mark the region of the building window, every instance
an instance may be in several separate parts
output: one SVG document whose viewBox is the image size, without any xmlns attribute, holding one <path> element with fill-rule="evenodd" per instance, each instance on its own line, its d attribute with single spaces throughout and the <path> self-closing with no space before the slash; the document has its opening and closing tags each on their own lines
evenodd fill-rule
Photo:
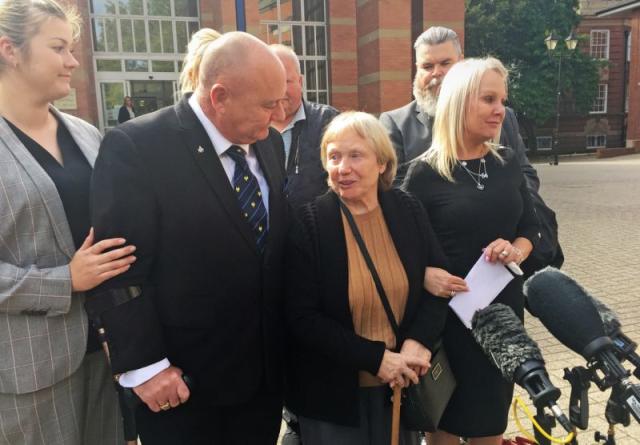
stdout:
<svg viewBox="0 0 640 445">
<path fill-rule="evenodd" d="M 96 63 L 97 71 L 114 72 L 122 72 L 122 65 L 121 60 L 103 59 L 96 59 Z"/>
<path fill-rule="evenodd" d="M 592 58 L 599 59 L 609 59 L 609 30 L 591 30 L 590 35 L 590 54 Z"/>
<path fill-rule="evenodd" d="M 547 150 L 551 150 L 552 148 L 552 137 L 550 136 L 537 136 L 536 138 L 537 150 L 542 151 Z"/>
<path fill-rule="evenodd" d="M 598 84 L 598 92 L 596 97 L 594 100 L 593 106 L 591 112 L 592 114 L 601 113 L 606 113 L 607 111 L 608 84 Z"/>
<path fill-rule="evenodd" d="M 586 140 L 586 148 L 588 149 L 605 148 L 607 141 L 607 135 L 603 134 L 595 134 L 593 135 L 587 135 Z"/>
<path fill-rule="evenodd" d="M 120 0 L 116 2 L 109 0 L 90 0 L 93 43 L 94 51 L 98 53 L 137 53 L 137 58 L 142 53 L 149 53 L 179 56 L 185 53 L 190 36 L 199 29 L 198 12 L 198 0 Z"/>
<path fill-rule="evenodd" d="M 301 71 L 304 79 L 303 86 L 305 98 L 310 101 L 328 104 L 329 100 L 327 52 L 326 11 L 326 0 L 258 0 L 260 17 L 260 38 L 269 44 L 276 43 L 287 45 L 294 49 L 300 61 Z"/>
<path fill-rule="evenodd" d="M 100 121 L 99 126 L 103 131 L 117 125 L 117 116 L 125 95 L 131 97 L 138 117 L 174 103 L 177 97 L 176 86 L 178 78 L 177 68 L 184 57 L 189 39 L 199 28 L 199 0 L 87 0 L 89 5 L 95 64 L 96 90 L 98 101 Z"/>
</svg>

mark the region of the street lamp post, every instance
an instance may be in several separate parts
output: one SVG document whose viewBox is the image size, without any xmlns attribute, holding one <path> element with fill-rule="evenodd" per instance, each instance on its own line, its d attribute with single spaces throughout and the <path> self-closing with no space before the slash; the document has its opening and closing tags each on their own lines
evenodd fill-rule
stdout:
<svg viewBox="0 0 640 445">
<path fill-rule="evenodd" d="M 556 52 L 556 48 L 559 40 L 552 32 L 545 40 L 545 44 L 550 54 L 557 54 L 558 58 L 558 66 L 556 90 L 556 116 L 553 143 L 553 158 L 552 165 L 558 165 L 559 159 L 559 135 L 560 113 L 560 101 L 561 93 L 560 86 L 562 62 L 562 49 Z M 569 51 L 575 50 L 578 42 L 572 31 L 564 40 L 566 47 Z"/>
</svg>

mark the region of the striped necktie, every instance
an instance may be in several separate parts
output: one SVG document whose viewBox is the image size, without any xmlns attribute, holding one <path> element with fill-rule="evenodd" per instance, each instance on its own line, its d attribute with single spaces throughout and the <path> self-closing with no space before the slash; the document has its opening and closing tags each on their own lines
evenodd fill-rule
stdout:
<svg viewBox="0 0 640 445">
<path fill-rule="evenodd" d="M 268 215 L 263 201 L 262 196 L 257 179 L 251 171 L 245 158 L 246 152 L 240 146 L 233 145 L 225 152 L 229 157 L 235 161 L 235 168 L 233 178 L 233 188 L 236 194 L 240 207 L 242 216 L 250 226 L 256 238 L 256 243 L 260 252 L 263 252 L 266 243 L 268 227 Z"/>
</svg>

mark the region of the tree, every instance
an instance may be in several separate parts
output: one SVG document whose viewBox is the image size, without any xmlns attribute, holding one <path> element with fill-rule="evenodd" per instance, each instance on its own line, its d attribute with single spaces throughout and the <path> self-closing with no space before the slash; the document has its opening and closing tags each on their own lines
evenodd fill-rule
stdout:
<svg viewBox="0 0 640 445">
<path fill-rule="evenodd" d="M 556 35 L 566 37 L 578 25 L 580 18 L 577 12 L 578 0 L 466 0 L 465 35 L 465 57 L 492 55 L 500 59 L 510 71 L 509 103 L 515 109 L 529 136 L 529 140 L 533 140 L 533 125 L 541 125 L 555 115 L 558 57 L 562 54 L 562 75 L 560 81 L 561 99 L 565 108 L 570 108 L 579 114 L 588 113 L 597 92 L 599 63 L 580 50 L 581 45 L 573 52 L 568 51 L 563 42 L 559 42 L 553 54 L 549 55 L 543 40 L 553 31 Z"/>
</svg>

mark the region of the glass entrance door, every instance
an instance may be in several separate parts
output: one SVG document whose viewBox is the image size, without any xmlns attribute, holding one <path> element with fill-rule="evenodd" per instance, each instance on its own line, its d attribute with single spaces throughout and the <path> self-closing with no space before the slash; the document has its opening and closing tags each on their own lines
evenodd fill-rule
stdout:
<svg viewBox="0 0 640 445">
<path fill-rule="evenodd" d="M 164 107 L 174 104 L 174 86 L 175 82 L 171 81 L 155 80 L 132 80 L 130 83 L 130 95 L 132 98 L 136 114 L 138 116 L 152 112 Z"/>
<path fill-rule="evenodd" d="M 120 107 L 122 106 L 125 95 L 125 81 L 114 81 L 112 82 L 100 82 L 100 91 L 102 107 L 103 125 L 104 130 L 114 127 L 118 124 L 117 118 Z"/>
</svg>

